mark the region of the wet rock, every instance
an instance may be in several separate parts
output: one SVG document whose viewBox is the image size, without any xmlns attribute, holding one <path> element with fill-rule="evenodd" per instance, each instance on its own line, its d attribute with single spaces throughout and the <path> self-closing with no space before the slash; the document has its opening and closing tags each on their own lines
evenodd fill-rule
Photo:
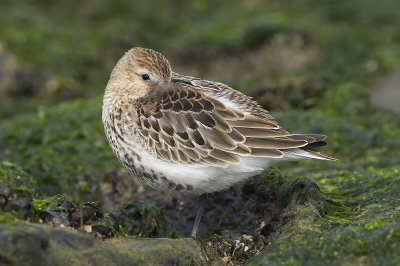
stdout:
<svg viewBox="0 0 400 266">
<path fill-rule="evenodd" d="M 72 203 L 70 201 L 66 201 L 60 205 L 60 209 L 65 211 L 69 211 L 70 210 L 74 207 Z"/>
<path fill-rule="evenodd" d="M 104 214 L 100 213 L 100 212 L 98 208 L 92 204 L 88 203 L 86 203 L 71 210 L 67 216 L 69 223 L 72 227 L 78 227 L 86 223 L 91 219 L 95 219 L 102 218 Z"/>
<path fill-rule="evenodd" d="M 39 213 L 39 218 L 45 223 L 50 223 L 63 225 L 66 224 L 67 220 L 66 217 L 62 216 L 59 212 L 53 211 L 43 211 Z"/>
<path fill-rule="evenodd" d="M 27 218 L 31 212 L 31 205 L 33 198 L 40 195 L 40 191 L 36 184 L 36 180 L 17 166 L 7 161 L 0 161 L 0 210 L 15 218 Z M 2 214 L 0 212 L 0 220 Z"/>
<path fill-rule="evenodd" d="M 59 195 L 54 196 L 43 200 L 35 200 L 33 206 L 35 211 L 40 219 L 40 222 L 55 225 L 61 225 L 65 227 L 72 227 L 76 229 L 82 228 L 86 232 L 102 238 L 109 237 L 116 235 L 119 229 L 119 224 L 117 220 L 110 216 L 102 214 L 98 207 L 91 203 L 87 203 L 80 205 L 74 206 L 74 204 L 65 200 L 64 196 Z"/>
<path fill-rule="evenodd" d="M 148 239 L 118 238 L 107 241 L 102 241 L 91 236 L 63 228 L 57 228 L 45 225 L 31 224 L 21 222 L 10 225 L 0 224 L 0 264 L 15 265 L 56 265 L 60 264 L 83 265 L 136 265 L 140 264 L 163 265 L 208 265 L 213 262 L 220 263 L 219 259 L 207 257 L 197 242 L 192 239 Z"/>
<path fill-rule="evenodd" d="M 164 215 L 160 208 L 155 207 L 150 204 L 140 201 L 131 201 L 123 205 L 108 215 L 121 225 L 121 230 L 125 233 L 129 235 L 151 237 L 158 237 L 166 235 L 166 223 Z"/>
<path fill-rule="evenodd" d="M 320 184 L 320 188 L 307 182 L 303 185 L 301 179 L 291 182 L 284 176 L 275 173 L 275 177 L 280 176 L 280 184 L 284 183 L 285 178 L 291 185 L 290 193 L 286 194 L 290 200 L 285 210 L 282 226 L 273 234 L 269 236 L 270 243 L 260 254 L 253 257 L 246 262 L 250 265 L 271 264 L 295 264 L 300 262 L 307 265 L 325 264 L 330 265 L 341 264 L 356 265 L 397 265 L 399 260 L 400 240 L 400 218 L 398 214 L 400 207 L 398 199 L 400 188 L 400 172 L 396 169 L 377 170 L 372 167 L 359 173 L 349 172 L 337 172 L 316 178 Z M 270 174 L 266 180 L 273 178 L 274 174 Z"/>
</svg>

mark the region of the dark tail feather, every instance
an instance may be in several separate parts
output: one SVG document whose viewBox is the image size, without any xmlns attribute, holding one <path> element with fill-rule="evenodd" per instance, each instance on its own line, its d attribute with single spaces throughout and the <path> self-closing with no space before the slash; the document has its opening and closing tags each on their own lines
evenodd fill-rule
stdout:
<svg viewBox="0 0 400 266">
<path fill-rule="evenodd" d="M 299 140 L 305 140 L 310 144 L 308 144 L 304 147 L 299 148 L 295 149 L 291 149 L 283 150 L 286 154 L 287 153 L 301 157 L 305 157 L 306 158 L 323 160 L 336 161 L 337 159 L 326 155 L 316 151 L 313 148 L 325 146 L 328 144 L 325 140 L 327 136 L 320 134 L 294 134 L 294 135 L 287 136 L 292 139 Z"/>
<path fill-rule="evenodd" d="M 327 142 L 323 141 L 315 141 L 317 142 L 313 142 L 305 146 L 304 148 L 308 148 L 310 149 L 318 147 L 326 146 L 327 144 Z"/>
</svg>

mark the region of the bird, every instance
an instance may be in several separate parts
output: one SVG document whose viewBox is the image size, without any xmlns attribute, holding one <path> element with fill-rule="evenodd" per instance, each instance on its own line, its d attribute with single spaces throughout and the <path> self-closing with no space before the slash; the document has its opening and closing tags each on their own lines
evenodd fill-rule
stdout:
<svg viewBox="0 0 400 266">
<path fill-rule="evenodd" d="M 179 74 L 172 71 L 169 61 L 160 53 L 148 48 L 134 47 L 125 53 L 119 60 L 112 71 L 104 93 L 102 111 L 102 120 L 107 139 L 114 153 L 122 165 L 128 170 L 129 174 L 140 179 L 149 186 L 157 190 L 187 193 L 199 196 L 198 208 L 191 235 L 196 236 L 208 194 L 226 189 L 262 172 L 271 165 L 281 162 L 308 159 L 335 161 L 336 159 L 313 150 L 313 148 L 326 145 L 326 136 L 321 134 L 291 134 L 279 125 L 269 113 L 250 97 L 222 83 Z"/>
</svg>

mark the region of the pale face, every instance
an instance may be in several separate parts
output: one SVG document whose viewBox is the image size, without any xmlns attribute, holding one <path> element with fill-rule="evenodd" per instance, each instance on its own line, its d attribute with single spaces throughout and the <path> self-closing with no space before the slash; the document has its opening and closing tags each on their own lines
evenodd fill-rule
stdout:
<svg viewBox="0 0 400 266">
<path fill-rule="evenodd" d="M 163 85 L 164 81 L 157 74 L 146 68 L 142 67 L 137 67 L 130 70 L 128 70 L 132 72 L 136 75 L 130 75 L 130 79 L 132 83 L 136 84 L 135 86 L 139 87 L 143 90 L 147 92 L 148 92 L 153 88 L 157 86 Z"/>
<path fill-rule="evenodd" d="M 131 98 L 137 98 L 145 96 L 148 93 L 155 87 L 166 87 L 170 82 L 171 70 L 167 59 L 157 52 L 148 49 L 138 48 L 133 48 L 124 55 L 119 61 L 113 71 L 106 89 L 106 93 L 118 94 L 119 96 L 127 95 Z"/>
</svg>

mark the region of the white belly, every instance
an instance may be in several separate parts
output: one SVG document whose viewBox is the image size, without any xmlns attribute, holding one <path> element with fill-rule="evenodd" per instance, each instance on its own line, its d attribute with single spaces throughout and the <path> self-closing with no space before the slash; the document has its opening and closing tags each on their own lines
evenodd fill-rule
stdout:
<svg viewBox="0 0 400 266">
<path fill-rule="evenodd" d="M 252 176 L 259 174 L 268 167 L 269 164 L 266 158 L 242 157 L 241 163 L 236 165 L 228 165 L 227 167 L 223 167 L 203 165 L 191 165 L 178 163 L 168 162 L 149 156 L 144 156 L 142 162 L 142 164 L 145 169 L 151 169 L 157 174 L 166 178 L 170 182 L 172 182 L 177 185 L 181 184 L 184 188 L 188 187 L 193 189 L 189 190 L 185 189 L 183 191 L 196 194 L 210 193 L 226 189 L 235 184 L 239 183 Z M 162 178 L 158 178 L 156 181 L 147 183 L 156 189 L 168 189 L 168 183 Z M 176 188 L 172 187 L 172 190 Z"/>
</svg>

